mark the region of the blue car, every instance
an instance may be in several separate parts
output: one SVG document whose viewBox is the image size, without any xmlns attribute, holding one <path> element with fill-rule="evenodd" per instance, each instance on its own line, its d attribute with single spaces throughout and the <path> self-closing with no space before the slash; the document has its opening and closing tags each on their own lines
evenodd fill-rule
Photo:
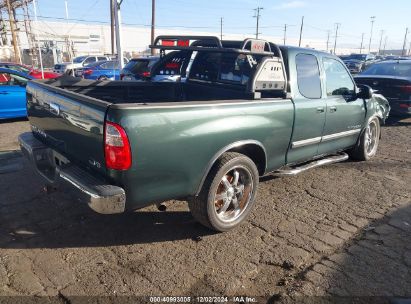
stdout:
<svg viewBox="0 0 411 304">
<path fill-rule="evenodd" d="M 86 78 L 84 79 L 99 80 L 120 80 L 120 67 L 117 61 L 101 61 L 88 65 L 81 69 L 76 69 L 76 76 Z"/>
<path fill-rule="evenodd" d="M 34 79 L 33 77 L 27 74 L 13 70 L 4 68 L 0 68 L 0 119 L 16 118 L 21 117 L 27 117 L 26 104 L 26 85 L 29 80 Z"/>
</svg>

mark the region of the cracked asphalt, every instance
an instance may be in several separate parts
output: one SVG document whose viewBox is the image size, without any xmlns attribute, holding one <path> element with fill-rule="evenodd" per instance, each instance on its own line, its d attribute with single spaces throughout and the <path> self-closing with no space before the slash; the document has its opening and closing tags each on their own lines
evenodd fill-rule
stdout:
<svg viewBox="0 0 411 304">
<path fill-rule="evenodd" d="M 377 157 L 369 162 L 344 162 L 315 169 L 292 178 L 275 178 L 271 176 L 262 178 L 255 208 L 247 222 L 237 229 L 223 234 L 213 233 L 195 222 L 184 202 L 169 202 L 168 212 L 160 212 L 153 206 L 131 214 L 110 216 L 103 216 L 94 213 L 76 199 L 70 188 L 46 194 L 39 179 L 23 162 L 18 152 L 17 135 L 30 129 L 26 120 L 0 122 L 0 187 L 0 296 L 57 296 L 65 304 L 76 296 L 193 295 L 209 296 L 234 295 L 262 296 L 266 301 L 300 299 L 310 296 L 392 296 L 411 297 L 411 119 L 393 120 L 382 129 L 382 139 Z"/>
</svg>

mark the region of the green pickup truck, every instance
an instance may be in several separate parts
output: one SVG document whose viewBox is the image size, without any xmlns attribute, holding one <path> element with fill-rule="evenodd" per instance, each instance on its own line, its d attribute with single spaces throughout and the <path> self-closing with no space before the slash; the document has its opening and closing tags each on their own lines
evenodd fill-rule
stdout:
<svg viewBox="0 0 411 304">
<path fill-rule="evenodd" d="M 64 181 L 79 189 L 78 194 L 96 212 L 104 214 L 124 213 L 173 199 L 187 201 L 194 218 L 207 227 L 219 231 L 226 231 L 235 227 L 245 220 L 255 201 L 260 176 L 271 174 L 290 176 L 321 165 L 352 159 L 366 161 L 376 154 L 380 136 L 380 126 L 388 116 L 390 108 L 385 98 L 372 92 L 368 86 L 356 86 L 344 63 L 336 56 L 309 49 L 281 46 L 262 40 L 222 41 L 215 37 L 203 36 L 159 36 L 151 47 L 159 50 L 161 59 L 152 70 L 158 75 L 179 75 L 179 82 L 152 82 L 90 81 L 66 76 L 55 80 L 35 80 L 27 84 L 27 109 L 32 132 L 19 135 L 19 140 L 22 151 L 47 183 L 57 185 Z"/>
</svg>

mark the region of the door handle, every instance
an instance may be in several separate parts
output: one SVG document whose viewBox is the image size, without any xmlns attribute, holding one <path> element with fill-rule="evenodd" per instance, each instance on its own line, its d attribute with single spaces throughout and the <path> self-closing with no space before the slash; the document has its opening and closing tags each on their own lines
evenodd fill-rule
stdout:
<svg viewBox="0 0 411 304">
<path fill-rule="evenodd" d="M 331 107 L 330 108 L 330 113 L 333 113 L 337 111 L 337 107 L 333 106 Z"/>
<path fill-rule="evenodd" d="M 10 94 L 7 92 L 0 92 L 0 94 L 5 95 Z"/>
<path fill-rule="evenodd" d="M 324 111 L 324 107 L 318 107 L 316 110 L 317 113 L 324 113 L 325 109 Z"/>
</svg>

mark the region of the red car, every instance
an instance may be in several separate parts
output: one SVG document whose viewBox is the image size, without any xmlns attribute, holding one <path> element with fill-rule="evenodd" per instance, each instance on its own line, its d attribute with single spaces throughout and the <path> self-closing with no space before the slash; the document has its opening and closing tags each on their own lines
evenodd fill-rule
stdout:
<svg viewBox="0 0 411 304">
<path fill-rule="evenodd" d="M 4 62 L 0 62 L 0 68 L 6 68 L 18 71 L 29 75 L 37 79 L 42 79 L 42 74 L 41 70 L 37 70 L 25 65 L 14 63 Z M 51 79 L 56 78 L 61 76 L 61 74 L 50 72 L 44 71 L 44 78 L 47 79 Z"/>
</svg>

